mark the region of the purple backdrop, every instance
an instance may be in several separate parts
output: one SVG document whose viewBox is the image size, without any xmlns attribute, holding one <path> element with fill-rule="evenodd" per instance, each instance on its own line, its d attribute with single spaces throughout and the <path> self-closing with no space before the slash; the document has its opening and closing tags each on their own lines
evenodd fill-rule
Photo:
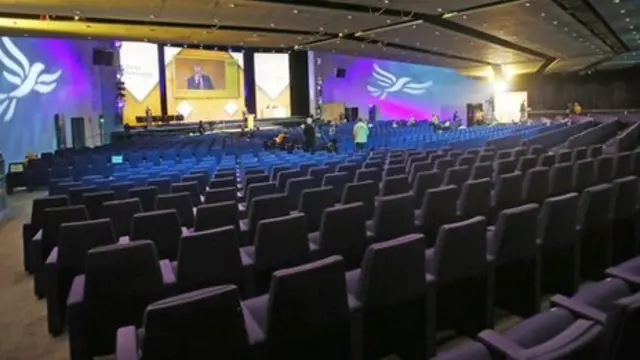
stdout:
<svg viewBox="0 0 640 360">
<path fill-rule="evenodd" d="M 484 103 L 492 94 L 491 85 L 485 82 L 477 81 L 461 75 L 454 70 L 443 68 L 369 58 L 362 58 L 326 53 L 316 53 L 316 76 L 323 78 L 322 99 L 323 103 L 344 102 L 346 107 L 358 107 L 360 117 L 367 118 L 369 105 L 374 105 L 378 107 L 377 120 L 407 119 L 411 113 L 417 119 L 429 119 L 435 112 L 443 119 L 450 118 L 454 111 L 458 111 L 461 118 L 466 118 L 466 103 Z M 336 77 L 336 68 L 344 68 L 347 72 L 344 78 Z"/>
</svg>

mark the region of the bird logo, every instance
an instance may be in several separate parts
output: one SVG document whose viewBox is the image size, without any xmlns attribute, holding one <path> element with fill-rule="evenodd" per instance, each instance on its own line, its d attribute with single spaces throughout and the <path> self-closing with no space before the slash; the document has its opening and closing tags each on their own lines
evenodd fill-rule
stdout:
<svg viewBox="0 0 640 360">
<path fill-rule="evenodd" d="M 409 77 L 397 77 L 391 73 L 381 69 L 375 62 L 373 65 L 374 69 L 372 75 L 377 86 L 372 85 L 368 85 L 367 88 L 372 95 L 382 100 L 386 98 L 388 94 L 400 91 L 414 95 L 424 94 L 433 83 L 431 81 L 420 83 L 413 82 L 413 79 Z"/>
<path fill-rule="evenodd" d="M 24 97 L 33 91 L 43 94 L 48 94 L 56 88 L 58 79 L 62 73 L 61 69 L 54 73 L 42 73 L 45 69 L 45 65 L 39 62 L 32 64 L 15 44 L 7 37 L 1 37 L 0 56 L 0 61 L 6 69 L 1 71 L 3 76 L 9 83 L 16 85 L 15 89 L 9 93 L 0 93 L 0 116 L 4 115 L 4 122 L 10 121 L 14 115 L 18 100 Z"/>
</svg>

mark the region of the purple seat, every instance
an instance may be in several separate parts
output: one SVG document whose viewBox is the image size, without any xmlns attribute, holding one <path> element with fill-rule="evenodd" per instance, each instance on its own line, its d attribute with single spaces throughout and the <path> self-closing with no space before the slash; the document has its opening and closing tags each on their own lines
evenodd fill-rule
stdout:
<svg viewBox="0 0 640 360">
<path fill-rule="evenodd" d="M 414 214 L 413 205 L 413 193 L 407 193 L 405 194 L 395 195 L 378 198 L 374 215 L 372 220 L 367 222 L 367 229 L 372 232 L 374 240 L 377 242 L 386 241 L 410 234 L 415 232 Z"/>
<path fill-rule="evenodd" d="M 325 188 L 307 189 L 302 192 L 298 206 L 297 211 L 305 214 L 307 225 L 307 231 L 310 233 L 318 231 L 320 227 L 323 212 L 334 204 L 333 200 L 333 188 L 329 187 L 323 187 Z"/>
<path fill-rule="evenodd" d="M 368 220 L 372 218 L 375 210 L 375 198 L 378 192 L 376 183 L 372 181 L 362 181 L 364 182 L 359 182 L 348 184 L 345 187 L 342 195 L 341 204 L 350 204 L 359 202 L 363 204 L 365 213 L 365 218 Z"/>
<path fill-rule="evenodd" d="M 590 159 L 585 159 L 577 162 L 573 164 L 572 185 L 575 192 L 581 193 L 585 189 L 589 187 L 594 185 L 594 161 Z"/>
<path fill-rule="evenodd" d="M 29 246 L 33 237 L 42 229 L 42 227 L 44 216 L 44 211 L 49 208 L 67 207 L 69 203 L 67 196 L 49 196 L 45 197 L 39 198 L 33 200 L 30 221 L 23 224 L 22 229 L 23 257 L 23 264 L 25 271 L 32 272 L 30 264 L 30 250 Z"/>
<path fill-rule="evenodd" d="M 179 217 L 181 226 L 188 228 L 193 228 L 194 224 L 194 212 L 192 200 L 192 196 L 186 192 L 174 193 L 166 195 L 159 195 L 157 199 L 157 210 L 168 210 L 172 209 L 176 211 Z"/>
<path fill-rule="evenodd" d="M 235 177 L 231 177 L 219 178 L 215 178 L 209 181 L 208 188 L 211 189 L 218 189 L 232 187 L 236 188 L 237 181 Z"/>
<path fill-rule="evenodd" d="M 549 169 L 544 167 L 537 167 L 528 171 L 525 175 L 522 192 L 523 190 L 522 196 L 524 203 L 536 203 L 540 205 L 544 202 L 548 195 L 549 191 Z"/>
<path fill-rule="evenodd" d="M 438 188 L 442 182 L 442 178 L 440 172 L 436 170 L 426 171 L 417 174 L 413 183 L 412 191 L 414 195 L 414 209 L 420 209 L 427 191 L 431 189 Z"/>
<path fill-rule="evenodd" d="M 580 283 L 579 276 L 579 237 L 576 227 L 576 222 L 579 198 L 575 192 L 561 196 L 548 198 L 542 205 L 538 220 L 538 228 L 537 235 L 542 247 L 543 289 L 546 293 L 560 293 L 564 295 L 570 295 L 577 289 Z"/>
<path fill-rule="evenodd" d="M 344 272 L 345 268 L 342 259 L 336 255 L 316 262 L 284 270 L 276 271 L 273 275 L 272 285 L 268 294 L 244 301 L 243 305 L 257 322 L 258 326 L 266 335 L 266 359 L 302 359 L 323 360 L 327 359 L 344 360 L 350 359 L 351 338 L 350 333 L 351 322 L 349 309 L 355 306 L 347 297 Z"/>
<path fill-rule="evenodd" d="M 471 169 L 467 167 L 452 167 L 447 169 L 443 181 L 442 186 L 446 186 L 453 185 L 461 188 L 465 182 L 469 180 L 471 173 Z"/>
<path fill-rule="evenodd" d="M 513 173 L 499 176 L 492 195 L 491 202 L 491 216 L 489 220 L 490 224 L 494 224 L 497 220 L 497 216 L 501 211 L 519 206 L 523 204 L 522 197 L 522 189 L 523 177 L 521 172 L 514 172 Z"/>
<path fill-rule="evenodd" d="M 408 193 L 410 189 L 408 178 L 406 175 L 399 175 L 393 176 L 385 177 L 382 183 L 380 190 L 380 196 L 387 196 Z"/>
<path fill-rule="evenodd" d="M 492 179 L 493 173 L 493 164 L 490 162 L 482 162 L 478 161 L 472 168 L 471 174 L 469 179 L 472 180 L 488 179 Z"/>
<path fill-rule="evenodd" d="M 334 203 L 340 202 L 343 192 L 343 190 L 348 183 L 349 179 L 347 173 L 331 173 L 333 174 L 328 174 L 324 176 L 322 183 L 322 187 L 331 187 L 333 190 L 333 194 L 332 199 Z"/>
<path fill-rule="evenodd" d="M 569 312 L 563 309 L 553 308 L 521 322 L 501 335 L 492 330 L 486 330 L 478 334 L 478 340 L 500 358 L 542 360 L 568 360 L 572 359 L 591 360 L 600 359 L 598 349 L 603 331 L 601 326 L 592 321 L 574 318 Z"/>
<path fill-rule="evenodd" d="M 89 251 L 86 260 L 86 273 L 76 277 L 73 281 L 67 302 L 67 310 L 70 356 L 70 360 L 81 360 L 114 353 L 116 344 L 116 332 L 121 326 L 131 325 L 140 326 L 145 308 L 151 303 L 169 295 L 171 286 L 175 285 L 175 278 L 168 260 L 159 261 L 153 243 L 149 241 L 136 241 L 125 244 L 118 244 L 95 248 Z"/>
<path fill-rule="evenodd" d="M 578 215 L 576 219 L 576 223 L 580 239 L 581 261 L 581 272 L 582 279 L 595 280 L 601 279 L 605 270 L 612 265 L 612 252 L 613 248 L 612 244 L 613 240 L 612 235 L 614 200 L 614 190 L 612 184 L 603 184 L 591 187 L 584 190 L 580 198 L 578 206 Z"/>
<path fill-rule="evenodd" d="M 192 207 L 199 206 L 202 202 L 202 200 L 199 189 L 199 184 L 196 182 L 191 182 L 187 183 L 175 183 L 171 185 L 171 193 L 173 194 L 188 193 L 191 200 Z"/>
<path fill-rule="evenodd" d="M 614 190 L 614 200 L 615 207 L 613 212 L 612 263 L 617 264 L 627 260 L 631 258 L 637 254 L 640 234 L 640 224 L 637 217 L 638 211 L 637 199 L 639 195 L 638 179 L 635 175 L 614 180 L 613 184 Z"/>
<path fill-rule="evenodd" d="M 321 258 L 333 255 L 338 255 L 342 256 L 348 269 L 356 268 L 360 266 L 364 252 L 368 243 L 366 227 L 365 226 L 365 209 L 363 203 L 352 203 L 354 204 L 340 205 L 325 209 L 322 215 L 322 221 L 318 232 L 313 232 L 308 235 L 314 257 Z"/>
<path fill-rule="evenodd" d="M 115 200 L 124 200 L 128 199 L 129 191 L 131 189 L 135 187 L 135 184 L 132 182 L 119 182 L 115 183 L 110 186 L 110 190 L 114 192 L 115 196 Z"/>
<path fill-rule="evenodd" d="M 455 329 L 463 333 L 472 335 L 483 329 L 493 327 L 493 312 L 494 274 L 487 257 L 486 227 L 487 223 L 485 217 L 476 217 L 465 221 L 442 226 L 434 248 L 427 250 L 425 256 L 427 274 L 435 279 L 437 290 L 436 309 L 438 329 Z M 475 294 L 471 298 L 468 294 Z"/>
<path fill-rule="evenodd" d="M 287 181 L 284 193 L 286 194 L 289 205 L 291 210 L 296 210 L 298 209 L 302 194 L 305 190 L 313 188 L 315 183 L 314 179 L 311 177 L 301 177 L 299 178 L 294 178 Z"/>
<path fill-rule="evenodd" d="M 333 172 L 332 169 L 326 166 L 321 166 L 323 167 L 314 167 L 310 169 L 309 168 L 308 176 L 313 178 L 314 179 L 315 187 L 321 187 L 324 176 Z"/>
<path fill-rule="evenodd" d="M 573 149 L 571 160 L 571 163 L 576 163 L 579 161 L 584 160 L 588 158 L 587 148 L 585 147 L 580 147 Z"/>
<path fill-rule="evenodd" d="M 44 265 L 47 258 L 51 252 L 58 244 L 60 225 L 67 223 L 85 221 L 89 220 L 88 214 L 84 206 L 78 205 L 79 206 L 58 207 L 45 209 L 43 214 L 42 231 L 36 234 L 32 239 L 29 246 L 30 254 L 31 268 L 34 274 L 34 290 L 35 294 L 38 298 L 42 298 L 46 295 L 45 290 L 45 280 Z"/>
<path fill-rule="evenodd" d="M 177 212 L 173 209 L 135 214 L 131 223 L 131 233 L 130 237 L 131 241 L 138 240 L 150 240 L 156 247 L 158 256 L 162 259 L 176 260 L 177 256 L 179 242 L 183 232 Z"/>
<path fill-rule="evenodd" d="M 536 235 L 539 207 L 536 203 L 504 210 L 499 214 L 495 228 L 487 231 L 487 244 L 488 254 L 494 263 L 496 291 L 495 298 L 498 306 L 522 317 L 527 317 L 539 312 L 541 300 L 541 280 L 542 272 L 540 254 Z"/>
<path fill-rule="evenodd" d="M 148 180 L 147 186 L 152 187 L 156 187 L 158 190 L 158 194 L 169 194 L 171 191 L 171 179 L 169 178 L 162 177 L 160 178 L 153 178 Z"/>
<path fill-rule="evenodd" d="M 196 208 L 194 231 L 198 232 L 208 230 L 216 229 L 222 227 L 231 226 L 238 231 L 239 229 L 239 221 L 236 202 L 230 201 L 228 202 L 222 202 L 211 204 L 202 205 Z"/>
<path fill-rule="evenodd" d="M 460 219 L 467 219 L 478 216 L 483 216 L 488 217 L 491 210 L 491 180 L 484 178 L 486 179 L 474 180 L 470 180 L 463 184 L 457 205 L 459 210 L 457 212 Z"/>
<path fill-rule="evenodd" d="M 277 193 L 277 189 L 274 182 L 268 182 L 266 183 L 261 183 L 253 184 L 249 185 L 247 192 L 244 195 L 245 204 L 239 204 L 238 206 L 239 218 L 247 218 L 249 211 L 249 207 L 253 199 L 262 196 L 268 195 L 272 195 Z"/>
<path fill-rule="evenodd" d="M 349 271 L 346 275 L 348 293 L 356 298 L 362 305 L 362 325 L 363 359 L 379 358 L 395 354 L 404 359 L 426 359 L 435 353 L 435 333 L 428 323 L 434 324 L 434 313 L 427 313 L 427 297 L 435 294 L 428 294 L 427 285 L 425 281 L 424 239 L 422 234 L 413 234 L 396 239 L 371 245 L 366 251 L 361 268 Z"/>
<path fill-rule="evenodd" d="M 145 311 L 142 327 L 139 332 L 134 325 L 120 328 L 117 333 L 116 360 L 169 360 L 176 359 L 189 360 L 202 359 L 205 354 L 211 354 L 217 358 L 233 360 L 242 360 L 251 358 L 253 345 L 259 344 L 264 341 L 264 334 L 256 325 L 255 321 L 241 305 L 237 287 L 230 285 L 206 288 L 162 300 L 149 305 Z"/>
<path fill-rule="evenodd" d="M 520 158 L 518 164 L 516 171 L 523 173 L 521 174 L 526 174 L 529 170 L 535 168 L 537 163 L 537 157 L 532 155 L 528 155 Z"/>
<path fill-rule="evenodd" d="M 137 198 L 118 201 L 112 201 L 104 203 L 102 209 L 102 217 L 107 218 L 111 220 L 117 237 L 121 237 L 128 236 L 131 231 L 132 220 L 135 215 L 142 212 L 142 208 L 140 202 Z"/>
<path fill-rule="evenodd" d="M 211 189 L 205 191 L 204 196 L 204 204 L 213 204 L 223 202 L 232 202 L 236 203 L 238 199 L 237 192 L 234 187 L 227 187 L 229 188 Z"/>
<path fill-rule="evenodd" d="M 633 160 L 631 152 L 622 152 L 624 153 L 619 153 L 615 155 L 613 174 L 614 179 L 623 178 L 632 175 L 633 171 Z"/>
<path fill-rule="evenodd" d="M 549 196 L 558 196 L 569 193 L 573 191 L 573 164 L 569 163 L 564 163 L 560 164 L 557 164 L 551 167 L 549 174 Z"/>
<path fill-rule="evenodd" d="M 84 186 L 80 187 L 69 189 L 69 200 L 71 205 L 84 205 L 84 195 L 94 193 L 98 191 L 95 186 Z"/>
<path fill-rule="evenodd" d="M 218 228 L 184 235 L 180 241 L 177 262 L 174 267 L 179 292 L 186 292 L 196 290 L 205 287 L 232 284 L 240 288 L 240 293 L 246 296 L 248 292 L 243 267 L 236 229 L 231 226 Z"/>
<path fill-rule="evenodd" d="M 104 203 L 116 200 L 115 199 L 115 195 L 113 191 L 103 191 L 90 193 L 84 195 L 84 204 L 86 208 L 91 219 L 97 219 L 101 218 L 103 213 L 102 210 Z"/>
<path fill-rule="evenodd" d="M 430 248 L 435 245 L 441 226 L 450 223 L 456 222 L 458 218 L 457 213 L 457 207 L 458 189 L 454 186 L 447 186 L 433 189 L 427 190 L 424 196 L 420 210 L 414 211 L 415 221 L 415 225 L 418 231 L 425 236 L 425 244 L 426 248 Z"/>
<path fill-rule="evenodd" d="M 303 214 L 295 214 L 286 216 L 261 220 L 257 226 L 254 245 L 241 248 L 253 271 L 255 282 L 255 288 L 256 294 L 262 294 L 268 291 L 272 272 L 306 263 L 311 259 L 305 219 Z"/>
<path fill-rule="evenodd" d="M 570 150 L 561 150 L 557 152 L 556 151 L 555 157 L 556 155 L 556 165 L 568 163 L 571 163 L 572 159 L 573 152 Z"/>
<path fill-rule="evenodd" d="M 50 253 L 44 266 L 45 278 L 45 286 L 47 298 L 47 319 L 49 333 L 55 336 L 59 335 L 63 330 L 65 322 L 66 301 L 73 279 L 85 272 L 85 262 L 87 254 L 92 248 L 116 243 L 117 241 L 110 219 L 101 219 L 89 221 L 65 223 L 60 226 L 58 244 Z"/>
<path fill-rule="evenodd" d="M 279 193 L 285 193 L 286 191 L 287 182 L 292 179 L 299 178 L 303 176 L 302 172 L 296 168 L 291 170 L 286 170 L 278 173 L 276 181 L 276 186 Z"/>
<path fill-rule="evenodd" d="M 595 184 L 600 184 L 607 183 L 611 182 L 614 178 L 614 157 L 610 155 L 596 157 L 594 165 L 595 179 Z"/>
<path fill-rule="evenodd" d="M 359 183 L 367 181 L 371 181 L 375 183 L 377 189 L 382 180 L 382 171 L 377 168 L 363 168 L 362 170 L 358 170 L 356 174 L 355 183 Z"/>
<path fill-rule="evenodd" d="M 267 219 L 290 215 L 290 211 L 286 195 L 282 194 L 275 194 L 270 195 L 260 196 L 252 199 L 249 208 L 247 219 L 240 220 L 240 225 L 241 237 L 240 241 L 242 246 L 253 244 L 259 221 Z"/>
</svg>

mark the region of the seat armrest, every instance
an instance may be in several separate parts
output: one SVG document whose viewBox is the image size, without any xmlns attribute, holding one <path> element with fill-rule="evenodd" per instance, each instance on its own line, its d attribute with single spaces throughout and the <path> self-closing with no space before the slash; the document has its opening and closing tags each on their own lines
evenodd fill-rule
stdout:
<svg viewBox="0 0 640 360">
<path fill-rule="evenodd" d="M 351 312 L 358 311 L 362 308 L 362 304 L 356 299 L 356 297 L 350 294 L 347 294 L 348 305 L 349 309 Z"/>
<path fill-rule="evenodd" d="M 84 300 L 85 275 L 79 275 L 74 278 L 67 300 L 67 308 L 81 306 Z"/>
<path fill-rule="evenodd" d="M 621 269 L 614 267 L 606 270 L 606 275 L 621 279 L 622 280 L 626 282 L 631 283 L 636 285 L 640 285 L 640 277 Z"/>
<path fill-rule="evenodd" d="M 49 255 L 46 260 L 45 266 L 57 265 L 57 260 L 59 251 L 57 246 L 53 248 L 53 249 Z"/>
<path fill-rule="evenodd" d="M 121 244 L 125 244 L 130 242 L 130 236 L 126 235 L 118 238 L 118 243 Z"/>
<path fill-rule="evenodd" d="M 566 309 L 576 314 L 581 317 L 591 320 L 603 325 L 606 319 L 606 314 L 597 309 L 570 298 L 566 297 L 562 295 L 555 295 L 550 299 L 550 303 L 554 306 L 561 307 Z"/>
<path fill-rule="evenodd" d="M 137 334 L 135 326 L 128 326 L 126 327 L 122 327 L 117 330 L 116 347 L 115 360 L 139 360 L 137 338 Z"/>
<path fill-rule="evenodd" d="M 176 284 L 176 277 L 173 271 L 172 265 L 170 261 L 171 260 L 164 259 L 160 261 L 160 267 L 162 275 L 163 283 L 166 286 L 172 286 Z"/>
<path fill-rule="evenodd" d="M 516 343 L 507 338 L 492 330 L 485 330 L 477 335 L 477 340 L 483 344 L 491 350 L 497 351 L 505 355 L 506 358 L 519 358 L 518 354 L 525 350 Z"/>
</svg>

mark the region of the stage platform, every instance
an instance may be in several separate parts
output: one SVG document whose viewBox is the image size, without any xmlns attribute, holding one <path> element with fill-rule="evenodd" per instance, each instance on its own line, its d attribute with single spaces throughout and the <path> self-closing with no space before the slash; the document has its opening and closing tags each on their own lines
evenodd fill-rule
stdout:
<svg viewBox="0 0 640 360">
<path fill-rule="evenodd" d="M 111 133 L 111 143 L 125 141 L 134 139 L 162 137 L 169 136 L 185 136 L 198 132 L 199 122 L 181 122 L 168 124 L 154 125 L 147 128 L 143 126 L 132 126 L 128 133 L 123 129 L 115 131 Z M 306 117 L 291 117 L 287 118 L 281 118 L 259 119 L 254 120 L 254 126 L 264 130 L 288 127 L 300 126 L 305 121 Z M 207 132 L 235 133 L 241 131 L 244 123 L 242 120 L 216 120 L 211 121 L 204 121 L 205 128 Z"/>
</svg>

